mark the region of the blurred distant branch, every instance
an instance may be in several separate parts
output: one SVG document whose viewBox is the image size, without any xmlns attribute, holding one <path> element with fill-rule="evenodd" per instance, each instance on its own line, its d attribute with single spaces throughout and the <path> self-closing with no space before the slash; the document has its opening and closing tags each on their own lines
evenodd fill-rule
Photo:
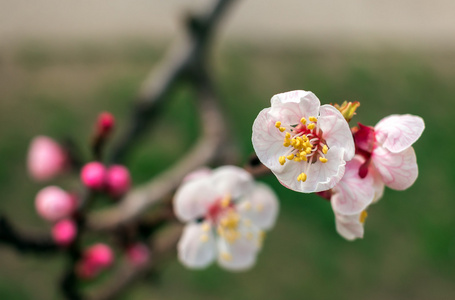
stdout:
<svg viewBox="0 0 455 300">
<path fill-rule="evenodd" d="M 0 243 L 8 244 L 10 245 L 19 251 L 24 252 L 45 253 L 54 252 L 58 250 L 57 246 L 52 239 L 50 235 L 46 234 L 46 235 L 36 233 L 36 232 L 27 231 L 27 232 L 16 229 L 11 223 L 5 216 L 0 216 Z"/>
<path fill-rule="evenodd" d="M 185 42 L 171 49 L 169 56 L 157 69 L 153 71 L 145 81 L 143 85 L 126 133 L 120 141 L 114 151 L 113 160 L 118 160 L 123 156 L 127 148 L 145 129 L 151 122 L 159 104 L 168 97 L 171 89 L 179 80 L 183 79 L 196 89 L 198 96 L 198 107 L 202 124 L 203 135 L 186 155 L 175 165 L 150 182 L 137 188 L 126 195 L 122 201 L 115 207 L 90 215 L 88 219 L 88 226 L 94 230 L 106 230 L 113 229 L 136 218 L 148 208 L 173 191 L 180 183 L 186 174 L 201 166 L 208 164 L 216 159 L 226 136 L 224 119 L 218 107 L 216 94 L 207 71 L 206 60 L 206 53 L 208 42 L 213 34 L 215 28 L 224 12 L 234 0 L 219 0 L 207 15 L 200 17 L 189 17 L 187 22 L 188 30 Z"/>
<path fill-rule="evenodd" d="M 205 63 L 207 51 L 212 36 L 223 15 L 229 7 L 236 0 L 218 0 L 207 14 L 200 16 L 189 16 L 186 21 L 187 29 L 186 36 L 175 44 L 161 64 L 152 70 L 143 83 L 138 96 L 134 109 L 127 126 L 126 130 L 114 148 L 111 160 L 115 162 L 122 160 L 131 144 L 137 141 L 137 139 L 151 124 L 157 115 L 157 107 L 168 98 L 172 89 L 180 80 L 192 75 L 193 71 Z"/>
</svg>

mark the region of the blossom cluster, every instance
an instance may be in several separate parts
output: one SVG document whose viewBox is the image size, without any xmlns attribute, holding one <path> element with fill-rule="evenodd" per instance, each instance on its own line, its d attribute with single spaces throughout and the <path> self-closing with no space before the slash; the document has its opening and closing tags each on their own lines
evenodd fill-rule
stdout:
<svg viewBox="0 0 455 300">
<path fill-rule="evenodd" d="M 35 207 L 38 215 L 52 224 L 51 234 L 56 244 L 64 248 L 70 247 L 78 239 L 80 222 L 80 210 L 83 204 L 80 196 L 76 192 L 68 191 L 54 185 L 43 187 L 35 196 Z M 74 169 L 69 151 L 52 138 L 44 136 L 38 136 L 32 140 L 28 153 L 27 166 L 31 178 L 39 182 L 46 182 Z M 113 199 L 117 199 L 128 191 L 131 185 L 131 179 L 129 171 L 125 166 L 119 165 L 106 166 L 98 160 L 84 164 L 79 173 L 81 183 L 88 189 L 98 193 L 105 193 Z M 113 263 L 114 255 L 110 247 L 102 242 L 85 248 L 75 270 L 81 278 L 93 278 Z M 149 258 L 148 248 L 138 241 L 125 249 L 126 258 L 134 265 L 140 265 L 146 263 Z M 95 141 L 105 140 L 114 126 L 114 117 L 109 113 L 101 113 L 95 125 Z"/>
<path fill-rule="evenodd" d="M 383 119 L 374 127 L 362 125 L 350 129 L 348 123 L 354 115 L 359 102 L 345 103 L 341 105 L 320 105 L 320 100 L 310 91 L 292 91 L 272 96 L 271 107 L 261 111 L 253 124 L 252 143 L 259 160 L 273 172 L 282 185 L 293 190 L 304 193 L 316 192 L 330 201 L 335 215 L 337 231 L 348 240 L 363 237 L 363 226 L 369 205 L 376 202 L 383 196 L 384 186 L 397 190 L 404 190 L 411 186 L 416 180 L 418 173 L 416 158 L 412 145 L 421 135 L 425 126 L 421 117 L 410 115 L 392 115 Z"/>
</svg>

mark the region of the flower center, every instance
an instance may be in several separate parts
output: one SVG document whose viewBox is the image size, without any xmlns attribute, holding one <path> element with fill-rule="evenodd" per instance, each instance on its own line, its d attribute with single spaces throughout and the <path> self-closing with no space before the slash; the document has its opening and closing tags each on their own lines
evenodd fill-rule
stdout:
<svg viewBox="0 0 455 300">
<path fill-rule="evenodd" d="M 218 201 L 216 201 L 213 205 L 209 207 L 206 219 L 211 220 L 209 221 L 217 227 L 217 231 L 220 236 L 224 238 L 230 243 L 234 242 L 236 240 L 240 237 L 240 233 L 238 230 L 240 219 L 240 215 L 236 210 L 234 204 L 231 199 L 230 195 L 226 195 L 226 196 Z"/>
<path fill-rule="evenodd" d="M 279 121 L 276 122 L 275 126 L 279 131 L 284 133 L 285 137 L 284 136 L 283 146 L 289 148 L 286 154 L 278 159 L 280 164 L 283 165 L 288 161 L 301 162 L 307 163 L 305 170 L 306 171 L 298 175 L 297 180 L 300 181 L 305 182 L 307 178 L 307 174 L 311 164 L 315 163 L 319 160 L 321 163 L 325 163 L 329 160 L 325 156 L 329 148 L 325 143 L 325 141 L 322 137 L 322 132 L 319 128 L 316 117 L 310 115 L 308 122 L 303 116 L 301 119 L 299 124 L 290 125 L 289 131 L 281 125 L 283 124 Z"/>
</svg>

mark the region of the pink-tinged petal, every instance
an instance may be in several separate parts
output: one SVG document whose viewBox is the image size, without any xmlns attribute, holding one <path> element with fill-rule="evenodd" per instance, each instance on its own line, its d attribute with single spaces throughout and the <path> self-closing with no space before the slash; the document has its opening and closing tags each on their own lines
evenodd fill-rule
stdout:
<svg viewBox="0 0 455 300">
<path fill-rule="evenodd" d="M 39 191 L 35 199 L 35 206 L 37 211 L 40 216 L 49 221 L 53 222 L 65 218 L 69 216 L 74 212 L 75 206 L 75 202 L 72 196 L 68 193 L 60 188 L 56 186 L 48 186 Z"/>
<path fill-rule="evenodd" d="M 354 159 L 347 163 L 344 176 L 338 184 L 332 189 L 333 195 L 331 199 L 331 203 L 334 211 L 339 214 L 348 215 L 357 214 L 364 210 L 373 200 L 375 194 L 375 190 L 373 186 L 374 177 L 370 175 L 363 178 L 361 178 L 358 171 L 363 161 L 358 155 Z"/>
<path fill-rule="evenodd" d="M 249 239 L 243 236 L 242 236 L 236 240 L 232 243 L 227 242 L 227 241 L 220 237 L 217 242 L 218 248 L 218 264 L 224 268 L 231 271 L 242 271 L 246 270 L 250 268 L 254 265 L 256 261 L 256 257 L 258 249 L 258 243 L 257 239 Z"/>
<path fill-rule="evenodd" d="M 212 181 L 207 177 L 203 177 L 192 180 L 181 185 L 174 196 L 173 203 L 174 212 L 176 216 L 180 221 L 185 222 L 191 221 L 206 215 L 209 207 L 211 204 L 222 197 L 212 186 Z"/>
<path fill-rule="evenodd" d="M 383 181 L 381 176 L 374 167 L 371 167 L 368 175 L 373 177 L 373 184 L 374 194 L 373 203 L 375 203 L 380 200 L 383 196 L 385 187 L 385 185 Z"/>
<path fill-rule="evenodd" d="M 425 127 L 423 119 L 417 116 L 407 114 L 405 115 L 392 115 L 383 119 L 375 126 L 376 138 L 377 142 L 381 144 L 385 148 L 394 153 L 400 152 L 411 146 L 421 135 Z"/>
<path fill-rule="evenodd" d="M 279 210 L 279 204 L 277 196 L 271 188 L 265 184 L 261 183 L 257 183 L 254 189 L 237 204 L 238 209 L 243 218 L 249 219 L 253 224 L 261 229 L 268 230 L 274 226 Z"/>
<path fill-rule="evenodd" d="M 353 137 L 350 129 L 348 124 L 340 112 L 334 107 L 330 105 L 323 105 L 320 109 L 320 116 L 318 119 L 318 125 L 323 133 L 323 137 L 326 141 L 329 148 L 334 147 L 338 147 L 344 150 L 344 155 L 343 157 L 345 161 L 349 161 L 353 158 L 355 153 L 355 149 Z"/>
<path fill-rule="evenodd" d="M 337 231 L 340 235 L 346 239 L 351 241 L 359 238 L 363 238 L 364 232 L 364 228 L 363 223 L 360 222 L 360 214 L 351 215 L 347 215 L 335 214 L 336 226 Z"/>
<path fill-rule="evenodd" d="M 248 192 L 254 187 L 254 181 L 252 175 L 242 168 L 235 166 L 227 166 L 223 166 L 216 169 L 212 171 L 211 179 L 213 188 L 218 192 L 218 194 L 224 195 L 228 194 L 235 199 Z"/>
<path fill-rule="evenodd" d="M 390 188 L 397 190 L 403 190 L 408 188 L 416 181 L 418 174 L 418 167 L 416 161 L 416 156 L 413 148 L 410 147 L 403 151 L 398 153 L 393 153 L 382 147 L 378 147 L 373 151 L 372 160 L 375 167 L 381 176 L 384 184 Z"/>
<path fill-rule="evenodd" d="M 268 113 L 273 120 L 280 121 L 286 126 L 299 124 L 302 117 L 308 118 L 311 116 L 317 116 L 319 111 L 320 103 L 319 99 L 311 92 L 300 90 L 292 91 L 275 95 L 271 98 L 271 109 Z"/>
<path fill-rule="evenodd" d="M 179 261 L 188 268 L 197 269 L 201 269 L 206 267 L 214 261 L 216 254 L 216 244 L 211 230 L 207 231 L 202 224 L 190 223 L 185 226 L 185 227 L 177 246 Z"/>
<path fill-rule="evenodd" d="M 281 172 L 284 168 L 278 161 L 279 156 L 285 155 L 288 150 L 283 144 L 285 136 L 285 132 L 281 132 L 274 126 L 277 120 L 272 118 L 268 113 L 270 107 L 261 111 L 255 120 L 253 126 L 252 143 L 255 151 L 260 161 L 268 168 L 275 172 Z"/>
<path fill-rule="evenodd" d="M 329 161 L 325 163 L 321 163 L 319 160 L 308 166 L 308 163 L 291 161 L 286 163 L 283 172 L 279 173 L 275 173 L 276 176 L 281 183 L 288 188 L 296 191 L 306 193 L 321 192 L 332 188 L 340 181 L 344 174 L 346 164 L 343 158 L 344 154 L 343 150 L 337 147 L 330 148 L 325 156 Z M 297 178 L 302 173 L 307 173 L 307 178 L 305 182 L 298 181 Z"/>
</svg>

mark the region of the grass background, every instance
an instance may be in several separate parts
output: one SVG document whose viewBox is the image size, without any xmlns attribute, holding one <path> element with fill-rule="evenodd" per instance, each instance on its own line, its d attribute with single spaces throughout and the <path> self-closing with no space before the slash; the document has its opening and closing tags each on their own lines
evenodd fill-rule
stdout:
<svg viewBox="0 0 455 300">
<path fill-rule="evenodd" d="M 347 242 L 337 235 L 330 205 L 316 196 L 296 193 L 282 187 L 273 176 L 261 179 L 273 186 L 281 201 L 281 211 L 275 228 L 268 235 L 256 266 L 246 273 L 229 273 L 215 266 L 202 271 L 185 270 L 175 259 L 165 266 L 157 281 L 146 280 L 136 284 L 122 299 L 403 299 L 455 299 L 455 171 L 454 140 L 455 78 L 455 53 L 448 51 L 422 53 L 388 50 L 369 52 L 299 47 L 280 48 L 245 45 L 225 45 L 213 59 L 213 72 L 242 164 L 252 152 L 251 126 L 259 111 L 268 106 L 272 94 L 297 89 L 312 90 L 324 104 L 346 100 L 362 102 L 354 121 L 373 125 L 386 115 L 410 113 L 422 116 L 427 125 L 420 140 L 415 144 L 420 174 L 415 184 L 408 191 L 398 192 L 387 189 L 383 199 L 369 210 L 364 240 Z M 36 135 L 47 135 L 59 139 L 72 136 L 88 158 L 88 143 L 93 121 L 100 111 L 109 110 L 115 115 L 121 129 L 140 83 L 150 69 L 164 54 L 164 49 L 151 44 L 129 41 L 116 44 L 45 45 L 31 42 L 1 50 L 0 58 L 0 210 L 22 227 L 49 230 L 49 225 L 39 219 L 34 210 L 34 195 L 45 185 L 32 182 L 26 173 L 25 160 L 29 141 Z M 144 182 L 167 167 L 191 145 L 198 133 L 191 90 L 182 85 L 169 99 L 156 125 L 130 153 L 126 162 L 131 169 L 135 183 Z M 24 256 L 1 244 L 0 249 L 0 299 L 61 299 L 56 283 L 64 266 L 63 257 Z M 67 189 L 78 188 L 78 177 L 69 175 L 52 182 Z"/>
</svg>

